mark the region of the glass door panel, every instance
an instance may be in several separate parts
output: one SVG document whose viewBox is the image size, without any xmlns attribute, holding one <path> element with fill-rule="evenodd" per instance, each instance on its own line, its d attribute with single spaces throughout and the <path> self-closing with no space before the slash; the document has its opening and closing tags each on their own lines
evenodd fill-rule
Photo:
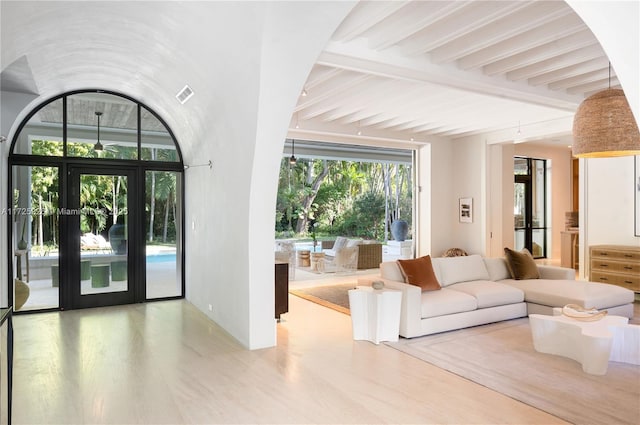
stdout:
<svg viewBox="0 0 640 425">
<path fill-rule="evenodd" d="M 535 258 L 542 258 L 546 257 L 547 248 L 548 230 L 546 226 L 547 209 L 546 202 L 546 161 L 528 158 L 514 158 L 514 249 L 519 250 L 527 248 Z"/>
<path fill-rule="evenodd" d="M 41 166 L 14 166 L 12 176 L 13 204 L 12 208 L 13 242 L 13 284 L 14 290 L 13 303 L 15 311 L 21 311 L 54 308 L 59 307 L 59 236 L 60 232 L 59 187 L 58 168 Z"/>
<path fill-rule="evenodd" d="M 181 199 L 181 173 L 169 171 L 146 171 L 146 197 L 145 201 L 146 217 L 145 223 L 146 243 L 146 299 L 153 299 L 171 297 L 177 297 L 183 294 L 180 261 L 181 257 L 180 242 L 182 237 L 181 218 L 182 213 L 180 203 L 176 201 Z"/>
<path fill-rule="evenodd" d="M 79 229 L 81 234 L 80 241 L 80 260 L 78 266 L 80 270 L 81 290 L 81 295 L 128 291 L 128 263 L 127 254 L 128 250 L 127 225 L 127 197 L 128 179 L 126 175 L 106 175 L 80 174 L 80 212 Z"/>
<path fill-rule="evenodd" d="M 83 169 L 74 167 L 71 172 L 70 191 L 69 229 L 70 259 L 67 265 L 71 283 L 72 301 L 74 308 L 92 307 L 131 303 L 134 299 L 135 248 L 132 244 L 133 234 L 130 224 L 134 222 L 135 211 L 129 209 L 135 190 L 135 173 L 131 170 L 97 169 Z"/>
</svg>

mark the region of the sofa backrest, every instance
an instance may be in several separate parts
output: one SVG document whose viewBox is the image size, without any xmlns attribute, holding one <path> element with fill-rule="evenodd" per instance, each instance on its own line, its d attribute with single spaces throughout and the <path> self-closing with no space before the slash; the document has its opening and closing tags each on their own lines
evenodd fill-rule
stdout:
<svg viewBox="0 0 640 425">
<path fill-rule="evenodd" d="M 404 277 L 397 262 L 398 261 L 389 261 L 380 263 L 380 273 L 382 278 L 394 281 L 404 282 Z"/>
<path fill-rule="evenodd" d="M 439 283 L 443 287 L 457 283 L 476 280 L 493 280 L 483 259 L 480 255 L 469 255 L 471 256 L 451 257 L 436 257 L 432 258 L 433 268 Z M 390 261 L 381 263 L 380 268 L 381 278 L 397 281 L 405 281 L 397 261 Z M 499 276 L 498 271 L 495 276 Z"/>
<path fill-rule="evenodd" d="M 506 279 L 511 279 L 512 277 L 509 271 L 507 265 L 506 260 L 503 256 L 502 258 L 483 258 L 490 277 L 490 280 L 495 281 Z"/>
<path fill-rule="evenodd" d="M 441 286 L 445 287 L 457 283 L 478 280 L 489 280 L 489 274 L 481 255 L 468 255 L 470 256 L 448 257 L 442 257 L 432 258 L 432 262 L 436 276 Z"/>
</svg>

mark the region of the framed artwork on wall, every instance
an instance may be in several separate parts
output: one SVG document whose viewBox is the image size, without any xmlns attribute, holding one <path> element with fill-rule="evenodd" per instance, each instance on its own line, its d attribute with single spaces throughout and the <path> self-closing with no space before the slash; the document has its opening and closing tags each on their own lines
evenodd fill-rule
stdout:
<svg viewBox="0 0 640 425">
<path fill-rule="evenodd" d="M 634 213 L 635 219 L 635 236 L 640 238 L 640 155 L 635 155 L 634 178 L 634 183 L 635 205 Z"/>
<path fill-rule="evenodd" d="M 473 223 L 473 198 L 459 198 L 459 221 L 463 223 Z"/>
</svg>

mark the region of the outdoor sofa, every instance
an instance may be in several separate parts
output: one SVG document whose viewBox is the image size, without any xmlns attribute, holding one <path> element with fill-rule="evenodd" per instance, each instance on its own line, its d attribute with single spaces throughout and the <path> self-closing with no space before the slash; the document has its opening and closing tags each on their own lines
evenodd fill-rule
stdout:
<svg viewBox="0 0 640 425">
<path fill-rule="evenodd" d="M 577 304 L 586 308 L 606 309 L 610 315 L 633 317 L 634 292 L 627 289 L 613 285 L 575 280 L 575 269 L 536 265 L 539 278 L 523 279 L 514 279 L 505 258 L 484 258 L 478 255 L 430 259 L 437 283 L 441 288 L 423 291 L 420 286 L 405 283 L 405 278 L 397 261 L 383 262 L 380 266 L 380 280 L 384 281 L 385 287 L 402 291 L 400 326 L 400 335 L 409 338 L 522 317 L 535 313 L 552 315 L 555 307 L 562 307 L 568 304 Z M 371 285 L 371 279 L 359 279 L 359 285 Z"/>
<path fill-rule="evenodd" d="M 366 240 L 355 238 L 349 238 L 338 236 L 336 240 L 322 241 L 322 252 L 330 259 L 335 257 L 339 249 L 358 246 L 357 269 L 369 269 L 378 268 L 382 262 L 382 244 L 377 241 Z"/>
</svg>

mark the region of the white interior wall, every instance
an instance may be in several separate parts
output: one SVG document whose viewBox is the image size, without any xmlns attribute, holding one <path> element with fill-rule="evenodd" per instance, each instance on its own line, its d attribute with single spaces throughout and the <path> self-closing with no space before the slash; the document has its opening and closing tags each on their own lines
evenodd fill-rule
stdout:
<svg viewBox="0 0 640 425">
<path fill-rule="evenodd" d="M 292 110 L 313 63 L 335 29 L 352 6 L 352 2 L 334 3 L 317 3 L 290 2 L 270 4 L 264 14 L 244 22 L 245 26 L 256 30 L 255 37 L 243 50 L 242 58 L 220 58 L 229 68 L 227 72 L 238 77 L 224 81 L 224 87 L 218 87 L 219 100 L 226 107 L 211 118 L 210 126 L 216 136 L 211 142 L 201 146 L 194 158 L 213 159 L 213 172 L 204 167 L 187 171 L 186 206 L 187 229 L 195 221 L 195 228 L 187 232 L 187 298 L 246 346 L 252 349 L 273 346 L 276 342 L 274 310 L 273 213 L 267 213 L 275 210 L 278 175 L 282 149 Z M 240 33 L 248 28 L 237 28 Z"/>
<path fill-rule="evenodd" d="M 450 245 L 443 250 L 455 247 L 462 248 L 470 254 L 478 254 L 485 255 L 487 223 L 486 224 L 487 193 L 486 173 L 487 165 L 487 153 L 485 140 L 479 137 L 456 140 L 452 142 L 453 155 L 451 164 L 452 170 L 453 187 L 451 204 L 453 221 L 451 230 Z M 458 218 L 459 198 L 472 198 L 473 204 L 473 223 L 461 223 Z"/>
<path fill-rule="evenodd" d="M 418 229 L 414 237 L 416 258 L 422 256 L 430 254 L 431 250 L 432 232 L 432 210 L 431 206 L 432 192 L 432 177 L 431 173 L 432 151 L 432 145 L 428 144 L 416 150 L 415 184 L 417 185 L 414 218 L 414 229 Z"/>
<path fill-rule="evenodd" d="M 422 191 L 429 195 L 428 202 L 423 202 L 420 214 L 421 227 L 425 225 L 429 226 L 430 239 L 426 245 L 422 240 L 417 256 L 430 254 L 435 257 L 439 256 L 447 249 L 451 247 L 451 228 L 457 216 L 457 203 L 454 207 L 454 199 L 452 195 L 454 188 L 453 170 L 452 166 L 453 156 L 453 150 L 451 142 L 446 139 L 431 138 L 430 142 L 428 163 L 423 160 L 420 165 L 422 169 L 421 174 L 425 179 L 418 184 L 428 188 Z M 421 237 L 426 234 L 421 231 Z"/>
</svg>

